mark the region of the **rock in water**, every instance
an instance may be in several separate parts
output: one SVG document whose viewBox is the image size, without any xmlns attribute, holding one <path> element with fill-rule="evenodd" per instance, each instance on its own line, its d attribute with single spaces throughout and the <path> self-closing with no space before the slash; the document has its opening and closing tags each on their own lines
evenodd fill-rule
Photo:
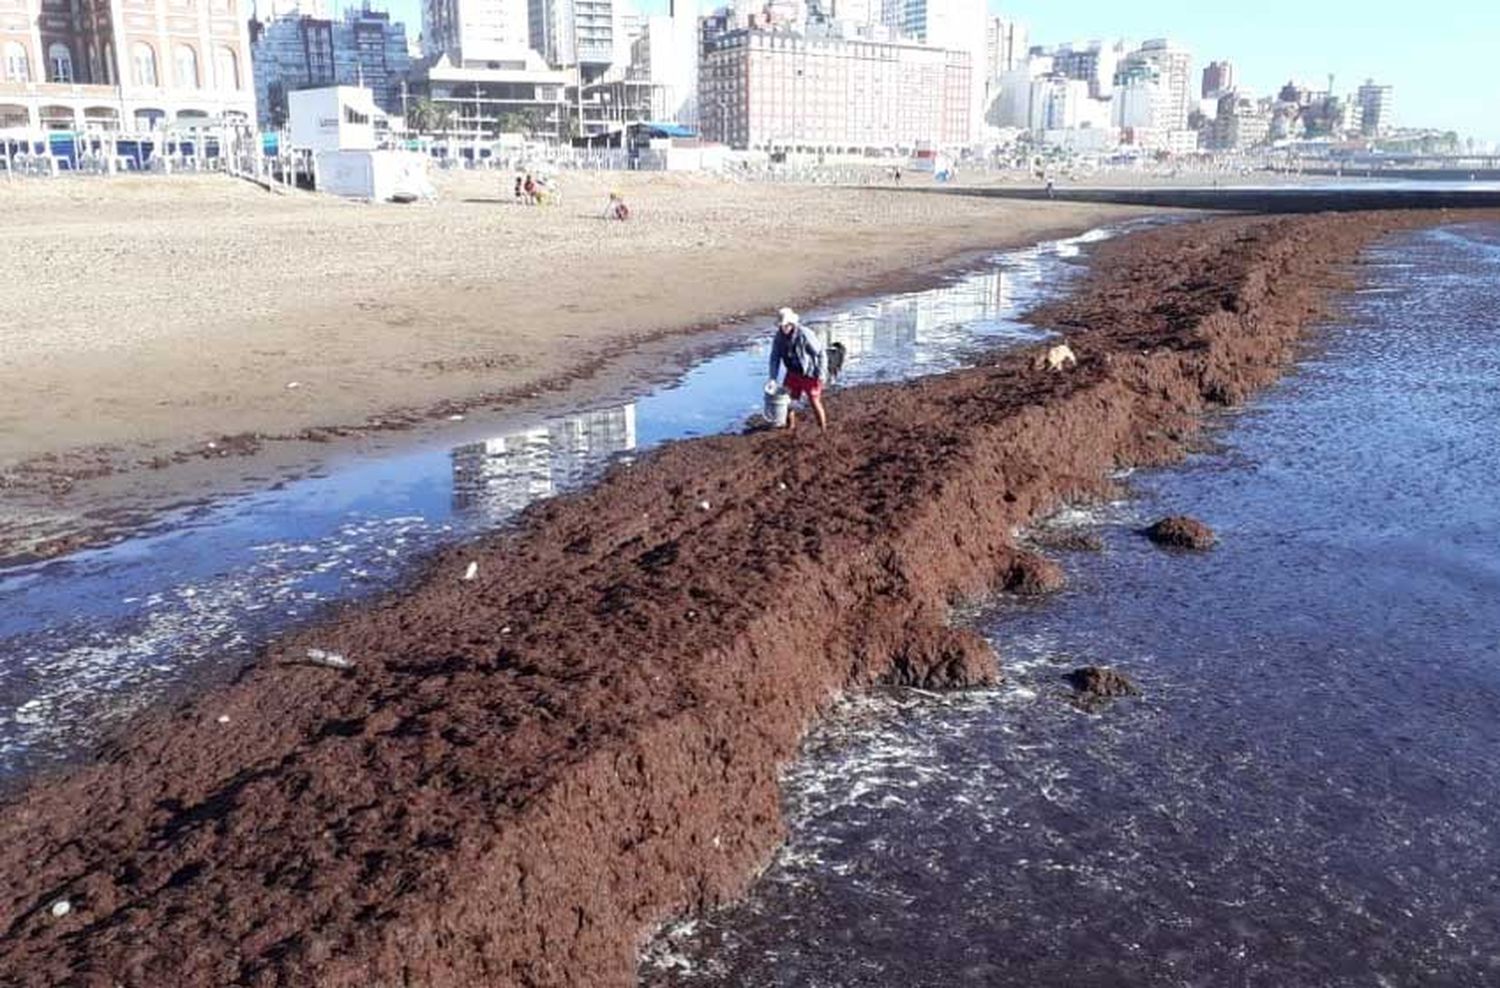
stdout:
<svg viewBox="0 0 1500 988">
<path fill-rule="evenodd" d="M 1170 516 L 1160 520 L 1145 530 L 1145 534 L 1155 543 L 1162 546 L 1200 551 L 1209 549 L 1215 544 L 1216 538 L 1212 530 L 1202 522 L 1187 516 Z"/>
<path fill-rule="evenodd" d="M 1126 696 L 1137 696 L 1141 694 L 1140 689 L 1125 675 L 1107 667 L 1087 666 L 1075 670 L 1066 677 L 1075 690 L 1084 698 L 1090 700 L 1100 700 Z"/>
<path fill-rule="evenodd" d="M 1016 553 L 1003 577 L 1003 589 L 1022 595 L 1033 596 L 1054 592 L 1066 586 L 1066 577 L 1063 569 L 1058 563 L 1037 554 L 1022 551 Z"/>
</svg>

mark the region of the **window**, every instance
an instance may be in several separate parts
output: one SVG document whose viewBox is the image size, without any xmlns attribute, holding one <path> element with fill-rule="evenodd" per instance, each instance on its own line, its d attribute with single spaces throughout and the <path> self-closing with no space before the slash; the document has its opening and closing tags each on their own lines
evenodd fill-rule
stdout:
<svg viewBox="0 0 1500 988">
<path fill-rule="evenodd" d="M 154 87 L 158 85 L 158 79 L 156 57 L 154 50 L 148 43 L 138 42 L 132 46 L 132 61 L 135 85 Z"/>
<path fill-rule="evenodd" d="M 19 43 L 13 41 L 6 44 L 4 49 L 5 61 L 5 78 L 10 81 L 21 82 L 30 82 L 29 56 L 25 47 Z"/>
<path fill-rule="evenodd" d="M 240 81 L 237 56 L 234 50 L 220 45 L 215 52 L 215 67 L 216 83 L 218 88 L 236 90 L 240 89 Z"/>
<path fill-rule="evenodd" d="M 199 89 L 199 78 L 197 57 L 194 49 L 187 45 L 179 45 L 175 48 L 174 57 L 176 69 L 176 83 L 179 88 Z"/>
<path fill-rule="evenodd" d="M 54 42 L 48 47 L 48 60 L 51 82 L 72 83 L 74 79 L 72 59 L 70 50 L 64 43 Z"/>
</svg>

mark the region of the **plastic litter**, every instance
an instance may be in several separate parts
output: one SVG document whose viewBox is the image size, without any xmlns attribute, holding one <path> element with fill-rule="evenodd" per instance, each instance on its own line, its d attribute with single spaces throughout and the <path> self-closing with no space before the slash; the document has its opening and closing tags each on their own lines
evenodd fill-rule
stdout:
<svg viewBox="0 0 1500 988">
<path fill-rule="evenodd" d="M 705 500 L 699 502 L 698 506 L 700 510 L 706 511 L 710 510 L 711 506 L 709 501 Z"/>
<path fill-rule="evenodd" d="M 306 657 L 310 663 L 336 669 L 350 669 L 354 667 L 354 663 L 339 653 L 316 648 L 309 648 L 306 652 Z"/>
<path fill-rule="evenodd" d="M 463 580 L 468 581 L 474 580 L 477 576 L 479 567 L 477 561 L 470 561 L 463 576 Z"/>
<path fill-rule="evenodd" d="M 228 724 L 230 721 L 230 717 L 227 715 L 220 715 L 217 719 L 217 723 L 222 724 Z"/>
<path fill-rule="evenodd" d="M 62 899 L 55 902 L 51 907 L 50 912 L 53 917 L 59 919 L 64 917 L 71 912 L 71 904 L 67 899 Z"/>
</svg>

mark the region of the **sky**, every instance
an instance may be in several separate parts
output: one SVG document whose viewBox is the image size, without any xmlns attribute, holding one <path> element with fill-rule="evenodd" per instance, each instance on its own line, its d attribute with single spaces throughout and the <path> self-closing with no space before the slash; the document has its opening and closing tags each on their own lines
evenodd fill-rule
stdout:
<svg viewBox="0 0 1500 988">
<path fill-rule="evenodd" d="M 1193 51 L 1197 73 L 1208 61 L 1226 59 L 1234 62 L 1237 82 L 1261 95 L 1273 95 L 1288 79 L 1323 89 L 1329 72 L 1335 75 L 1335 92 L 1350 92 L 1368 77 L 1394 86 L 1395 119 L 1398 126 L 1423 126 L 1456 131 L 1486 143 L 1500 142 L 1500 0 L 1435 0 L 1426 4 L 1397 4 L 1392 0 L 1263 0 L 1233 3 L 1199 0 L 1007 0 L 991 4 L 991 12 L 1026 22 L 1032 44 L 1055 44 L 1072 40 L 1168 37 Z M 420 0 L 384 0 L 394 16 L 405 20 L 411 34 L 420 31 Z M 668 0 L 635 0 L 643 13 L 665 13 Z M 718 4 L 702 0 L 705 11 Z"/>
</svg>

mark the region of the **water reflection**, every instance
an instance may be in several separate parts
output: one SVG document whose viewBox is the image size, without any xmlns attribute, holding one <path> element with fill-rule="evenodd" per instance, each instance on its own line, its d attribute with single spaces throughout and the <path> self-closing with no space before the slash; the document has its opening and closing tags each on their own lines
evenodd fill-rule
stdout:
<svg viewBox="0 0 1500 988">
<path fill-rule="evenodd" d="M 592 483 L 612 458 L 669 441 L 737 429 L 759 409 L 771 335 L 768 322 L 727 351 L 698 362 L 674 380 L 646 390 L 629 403 L 585 410 L 495 436 L 471 432 L 455 445 L 423 445 L 375 458 L 336 462 L 326 473 L 180 515 L 116 545 L 0 572 L 0 777 L 68 752 L 186 678 L 228 668 L 281 629 L 306 619 L 330 600 L 349 600 L 391 584 L 420 555 L 445 542 L 507 521 L 532 502 Z M 1059 289 L 1078 268 L 1066 262 L 1083 244 L 1111 234 L 1098 230 L 1083 237 L 996 254 L 979 270 L 931 289 L 821 308 L 805 314 L 809 325 L 849 348 L 841 386 L 919 376 L 966 365 L 980 348 L 1031 342 L 1045 333 L 1019 321 L 1022 313 Z"/>
<path fill-rule="evenodd" d="M 635 403 L 566 416 L 547 424 L 479 442 L 457 446 L 451 451 L 454 511 L 472 519 L 498 523 L 513 516 L 532 501 L 581 486 L 593 479 L 612 456 L 636 449 Z"/>
</svg>

